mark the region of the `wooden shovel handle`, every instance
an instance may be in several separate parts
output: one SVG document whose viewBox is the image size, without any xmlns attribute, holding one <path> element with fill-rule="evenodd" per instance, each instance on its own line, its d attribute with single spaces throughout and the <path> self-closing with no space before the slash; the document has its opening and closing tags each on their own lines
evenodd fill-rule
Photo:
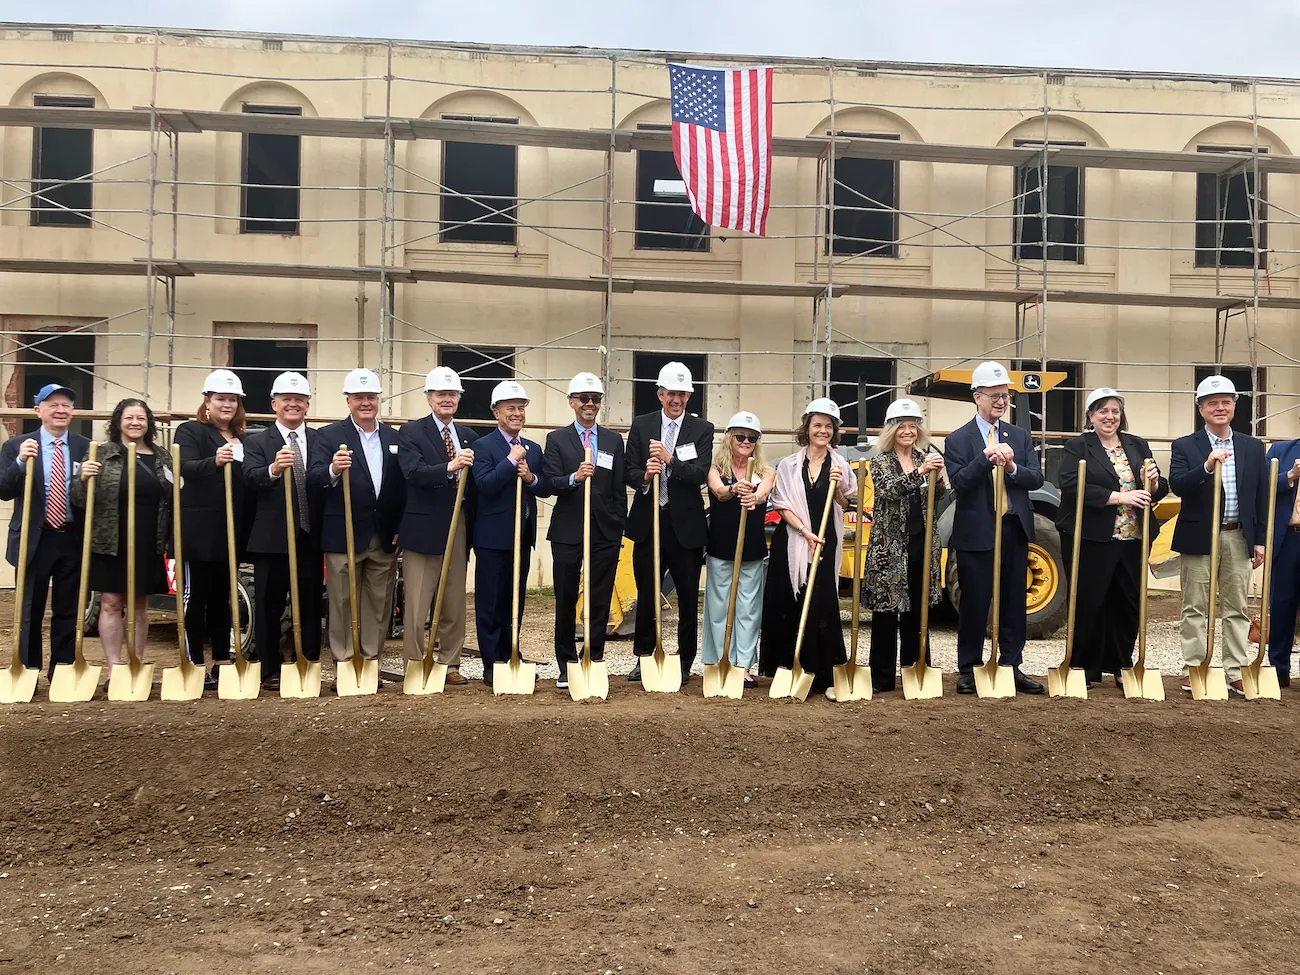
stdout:
<svg viewBox="0 0 1300 975">
<path fill-rule="evenodd" d="M 1257 668 L 1263 664 L 1267 650 L 1269 623 L 1269 609 L 1275 525 L 1276 501 L 1278 485 L 1279 463 L 1278 457 L 1270 461 L 1269 497 L 1261 596 L 1258 652 L 1252 666 Z"/>
<path fill-rule="evenodd" d="M 743 551 L 746 529 L 746 523 L 749 509 L 742 504 L 740 509 L 739 526 L 733 562 L 728 604 L 721 655 L 719 662 L 724 668 L 730 664 L 729 657 L 733 631 L 735 610 L 738 592 L 739 579 L 743 563 Z M 752 456 L 747 460 L 746 478 L 752 482 L 756 461 Z"/>
<path fill-rule="evenodd" d="M 443 555 L 433 609 L 433 614 L 425 652 L 426 674 L 428 665 L 432 664 L 434 658 L 437 634 L 445 590 L 453 555 L 453 548 L 458 529 L 465 489 L 468 477 L 463 475 L 457 479 L 457 487 L 447 539 Z"/>
<path fill-rule="evenodd" d="M 582 582 L 583 602 L 583 652 L 582 663 L 590 664 L 591 626 L 591 580 L 590 571 L 591 549 L 591 490 L 593 477 L 587 477 L 583 483 L 583 499 L 584 503 L 583 524 Z M 584 448 L 584 463 L 590 463 L 592 458 L 591 448 Z"/>
<path fill-rule="evenodd" d="M 1081 548 L 1081 537 L 1083 510 L 1083 497 L 1086 474 L 1086 459 L 1079 459 L 1077 467 L 1076 494 L 1072 546 L 1070 582 L 1068 596 L 1065 655 L 1060 669 L 1063 677 L 1071 668 L 1074 646 L 1078 584 Z"/>
<path fill-rule="evenodd" d="M 89 578 L 93 524 L 94 504 L 98 477 L 87 478 L 87 488 L 81 563 L 76 616 L 75 659 L 78 669 L 85 667 L 84 648 L 85 627 L 84 618 L 89 590 Z M 92 442 L 89 446 L 87 460 L 91 463 L 97 463 L 99 443 Z"/>
<path fill-rule="evenodd" d="M 356 580 L 356 565 L 355 542 L 352 515 L 352 497 L 350 483 L 350 468 L 346 468 L 341 473 L 344 503 L 344 519 L 345 541 L 348 564 L 347 568 L 353 649 L 352 660 L 353 664 L 359 667 L 361 663 L 360 628 L 358 613 L 358 598 Z M 347 444 L 341 444 L 339 450 L 347 449 Z"/>
<path fill-rule="evenodd" d="M 813 591 L 817 572 L 825 545 L 825 533 L 834 501 L 835 489 L 834 482 L 829 482 L 827 497 L 821 516 L 818 536 L 823 542 L 814 547 L 800 615 L 792 664 L 792 670 L 796 677 L 803 673 L 800 656 Z M 833 463 L 833 457 L 828 454 L 827 463 Z"/>
<path fill-rule="evenodd" d="M 300 666 L 305 664 L 306 660 L 302 646 L 302 633 L 300 607 L 300 598 L 298 582 L 297 542 L 294 512 L 296 502 L 294 494 L 292 468 L 286 468 L 281 475 L 284 483 L 290 592 L 291 614 L 295 647 L 295 657 Z M 275 652 L 273 648 L 266 648 L 263 652 Z"/>
</svg>

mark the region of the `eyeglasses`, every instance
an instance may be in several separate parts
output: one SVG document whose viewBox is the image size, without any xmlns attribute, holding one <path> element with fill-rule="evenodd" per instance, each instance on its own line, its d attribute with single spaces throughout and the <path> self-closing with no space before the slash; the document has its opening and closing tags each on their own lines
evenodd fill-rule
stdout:
<svg viewBox="0 0 1300 975">
<path fill-rule="evenodd" d="M 980 394 L 993 402 L 1004 402 L 1009 401 L 1010 394 L 1005 392 L 995 394 L 983 392 L 981 390 Z"/>
<path fill-rule="evenodd" d="M 573 394 L 573 398 L 576 398 L 582 405 L 589 405 L 593 404 L 598 405 L 602 404 L 603 396 L 600 394 Z"/>
<path fill-rule="evenodd" d="M 737 433 L 733 435 L 734 440 L 739 443 L 757 443 L 760 438 L 758 434 L 745 434 Z"/>
</svg>

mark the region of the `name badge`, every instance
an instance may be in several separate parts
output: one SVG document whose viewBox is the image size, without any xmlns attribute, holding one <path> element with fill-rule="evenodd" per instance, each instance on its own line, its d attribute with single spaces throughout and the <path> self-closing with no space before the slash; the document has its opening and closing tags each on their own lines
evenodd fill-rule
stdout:
<svg viewBox="0 0 1300 975">
<path fill-rule="evenodd" d="M 398 453 L 398 444 L 389 444 L 389 450 L 390 454 L 394 454 L 394 455 Z"/>
<path fill-rule="evenodd" d="M 74 477 L 78 476 L 80 471 L 81 466 L 80 462 L 74 461 L 72 464 L 72 468 L 71 475 Z"/>
<path fill-rule="evenodd" d="M 596 466 L 608 470 L 612 470 L 614 459 L 611 453 L 603 451 L 597 451 Z"/>
<path fill-rule="evenodd" d="M 237 444 L 230 444 L 234 461 L 243 463 L 244 457 L 244 446 L 241 442 Z"/>
<path fill-rule="evenodd" d="M 164 474 L 165 480 L 170 484 L 174 482 L 173 473 L 170 468 L 164 468 Z"/>
<path fill-rule="evenodd" d="M 677 458 L 682 461 L 688 461 L 696 459 L 698 455 L 696 447 L 692 441 L 684 444 L 677 446 L 676 451 Z"/>
</svg>

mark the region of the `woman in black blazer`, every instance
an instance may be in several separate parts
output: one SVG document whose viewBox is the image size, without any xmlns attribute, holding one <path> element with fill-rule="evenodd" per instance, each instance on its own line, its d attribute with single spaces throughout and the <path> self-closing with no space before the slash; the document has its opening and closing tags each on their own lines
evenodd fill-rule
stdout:
<svg viewBox="0 0 1300 975">
<path fill-rule="evenodd" d="M 1084 669 L 1089 684 L 1101 681 L 1104 672 L 1114 673 L 1118 685 L 1120 670 L 1130 667 L 1138 629 L 1140 585 L 1143 572 L 1141 534 L 1143 509 L 1164 497 L 1170 488 L 1152 459 L 1150 449 L 1143 439 L 1127 432 L 1123 398 L 1114 390 L 1104 387 L 1093 391 L 1087 398 L 1085 432 L 1065 445 L 1060 478 L 1061 502 L 1057 522 L 1065 551 L 1072 551 L 1076 505 L 1079 497 L 1077 466 L 1080 459 L 1086 460 L 1078 587 L 1073 665 Z M 1155 490 L 1148 494 L 1144 481 L 1155 480 Z"/>
<path fill-rule="evenodd" d="M 193 420 L 182 423 L 174 432 L 174 441 L 180 446 L 182 485 L 181 503 L 184 556 L 186 647 L 191 660 L 202 667 L 204 660 L 204 636 L 211 645 L 213 665 L 231 659 L 232 625 L 224 479 L 224 467 L 233 465 L 232 478 L 235 531 L 240 532 L 243 520 L 242 438 L 246 424 L 242 383 L 234 373 L 218 369 L 207 376 L 204 385 L 204 399 Z M 205 689 L 216 690 L 215 672 L 205 678 Z"/>
</svg>

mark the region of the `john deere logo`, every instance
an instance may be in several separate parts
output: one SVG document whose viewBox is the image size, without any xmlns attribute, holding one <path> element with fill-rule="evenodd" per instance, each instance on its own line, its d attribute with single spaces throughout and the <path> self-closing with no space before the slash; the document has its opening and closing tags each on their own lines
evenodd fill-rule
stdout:
<svg viewBox="0 0 1300 975">
<path fill-rule="evenodd" d="M 1025 390 L 1029 391 L 1041 389 L 1042 383 L 1042 377 L 1038 374 L 1025 374 L 1022 380 L 1022 384 Z"/>
</svg>

